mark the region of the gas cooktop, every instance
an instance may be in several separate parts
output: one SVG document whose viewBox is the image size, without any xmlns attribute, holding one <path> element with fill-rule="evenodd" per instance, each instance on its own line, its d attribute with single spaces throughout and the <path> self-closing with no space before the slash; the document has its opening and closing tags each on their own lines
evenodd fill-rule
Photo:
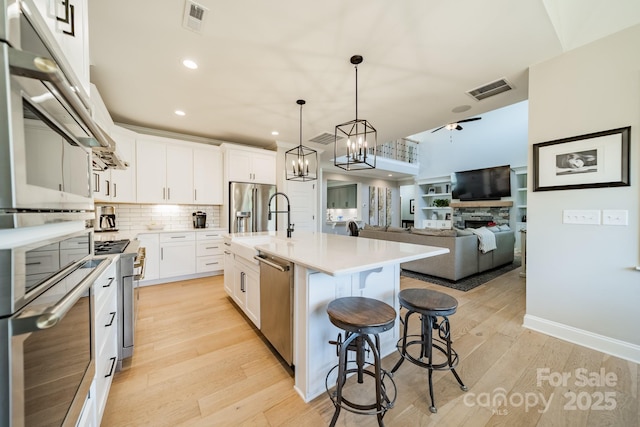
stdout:
<svg viewBox="0 0 640 427">
<path fill-rule="evenodd" d="M 94 241 L 94 254 L 97 255 L 116 254 L 124 252 L 126 248 L 130 241 L 125 239 L 121 240 L 105 241 Z"/>
</svg>

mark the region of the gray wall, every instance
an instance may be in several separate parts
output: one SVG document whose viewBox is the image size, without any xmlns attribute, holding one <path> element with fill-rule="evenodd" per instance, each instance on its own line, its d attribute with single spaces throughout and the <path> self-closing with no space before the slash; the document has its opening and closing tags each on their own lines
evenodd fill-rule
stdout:
<svg viewBox="0 0 640 427">
<path fill-rule="evenodd" d="M 529 95 L 529 145 L 542 142 L 627 126 L 631 126 L 631 187 L 626 187 L 537 192 L 528 192 L 527 298 L 525 325 L 534 329 L 629 359 L 640 362 L 640 273 L 633 268 L 640 264 L 640 231 L 639 227 L 640 177 L 640 25 L 626 30 L 531 67 Z M 565 209 L 620 209 L 629 211 L 629 226 L 585 225 L 562 224 L 562 216 Z M 532 176 L 530 172 L 528 185 L 531 191 Z M 533 167 L 530 156 L 529 171 Z"/>
</svg>

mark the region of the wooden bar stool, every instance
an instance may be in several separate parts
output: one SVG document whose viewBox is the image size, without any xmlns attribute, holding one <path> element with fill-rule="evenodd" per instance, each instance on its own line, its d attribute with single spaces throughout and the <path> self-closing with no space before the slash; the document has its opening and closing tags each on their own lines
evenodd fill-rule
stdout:
<svg viewBox="0 0 640 427">
<path fill-rule="evenodd" d="M 404 326 L 402 334 L 397 346 L 402 357 L 392 369 L 391 374 L 395 372 L 406 359 L 418 366 L 428 369 L 429 390 L 431 401 L 430 412 L 437 413 L 434 398 L 432 376 L 434 370 L 451 370 L 463 391 L 468 390 L 455 370 L 459 360 L 458 355 L 451 345 L 450 325 L 448 317 L 456 312 L 458 303 L 456 299 L 444 293 L 427 289 L 404 289 L 399 294 L 399 302 L 401 307 L 407 310 L 405 315 L 401 322 Z M 409 317 L 417 312 L 421 318 L 421 334 L 408 335 Z M 433 348 L 441 352 L 445 356 L 443 361 L 438 363 L 434 361 Z M 438 331 L 436 338 L 433 333 L 434 329 Z"/>
<path fill-rule="evenodd" d="M 346 297 L 337 299 L 329 303 L 327 310 L 330 321 L 337 327 L 345 331 L 345 339 L 343 343 L 340 333 L 336 342 L 329 342 L 336 345 L 339 361 L 328 373 L 325 382 L 327 391 L 336 409 L 329 426 L 335 426 L 342 408 L 358 414 L 369 415 L 377 415 L 379 427 L 384 425 L 382 420 L 387 410 L 393 406 L 398 391 L 393 380 L 381 367 L 379 334 L 392 328 L 395 324 L 396 312 L 393 307 L 381 301 L 363 297 Z M 375 383 L 376 397 L 375 402 L 368 404 L 360 404 L 346 398 L 342 392 L 349 374 L 357 374 L 357 384 L 363 384 L 365 375 L 373 377 Z M 336 386 L 335 391 L 331 392 L 328 382 L 331 375 L 338 368 L 338 373 L 336 383 L 330 386 Z M 373 356 L 373 363 L 365 362 L 365 354 L 369 350 Z M 387 386 L 393 386 L 393 399 L 389 398 Z M 349 360 L 348 355 L 349 350 L 355 352 L 355 360 Z M 365 369 L 372 366 L 373 371 Z"/>
</svg>

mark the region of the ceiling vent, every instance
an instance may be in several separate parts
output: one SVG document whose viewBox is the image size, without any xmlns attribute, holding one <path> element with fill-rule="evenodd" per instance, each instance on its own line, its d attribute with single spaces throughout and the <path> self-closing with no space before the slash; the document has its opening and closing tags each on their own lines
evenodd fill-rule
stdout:
<svg viewBox="0 0 640 427">
<path fill-rule="evenodd" d="M 334 133 L 324 132 L 308 140 L 312 142 L 322 145 L 328 145 L 334 142 L 336 138 Z M 338 141 L 344 139 L 344 137 L 342 137 L 338 136 Z"/>
<path fill-rule="evenodd" d="M 198 33 L 201 33 L 205 18 L 207 16 L 208 10 L 203 6 L 199 4 L 189 0 L 185 1 L 185 6 L 183 22 L 183 27 Z"/>
<path fill-rule="evenodd" d="M 475 99 L 479 101 L 506 91 L 513 89 L 509 82 L 504 78 L 498 80 L 466 92 Z"/>
</svg>

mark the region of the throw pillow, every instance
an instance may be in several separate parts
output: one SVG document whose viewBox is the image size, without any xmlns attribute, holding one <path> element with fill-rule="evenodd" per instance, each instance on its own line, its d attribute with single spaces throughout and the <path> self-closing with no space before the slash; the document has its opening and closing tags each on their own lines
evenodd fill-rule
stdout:
<svg viewBox="0 0 640 427">
<path fill-rule="evenodd" d="M 461 229 L 455 228 L 456 236 L 468 236 L 473 234 L 471 230 L 465 229 Z"/>
<path fill-rule="evenodd" d="M 506 224 L 501 224 L 503 225 L 499 225 L 498 227 L 500 230 L 501 231 L 509 231 L 511 230 L 509 226 Z"/>
<path fill-rule="evenodd" d="M 489 230 L 495 233 L 496 232 L 501 231 L 499 227 L 497 226 L 488 226 L 490 227 L 485 227 Z"/>
</svg>

